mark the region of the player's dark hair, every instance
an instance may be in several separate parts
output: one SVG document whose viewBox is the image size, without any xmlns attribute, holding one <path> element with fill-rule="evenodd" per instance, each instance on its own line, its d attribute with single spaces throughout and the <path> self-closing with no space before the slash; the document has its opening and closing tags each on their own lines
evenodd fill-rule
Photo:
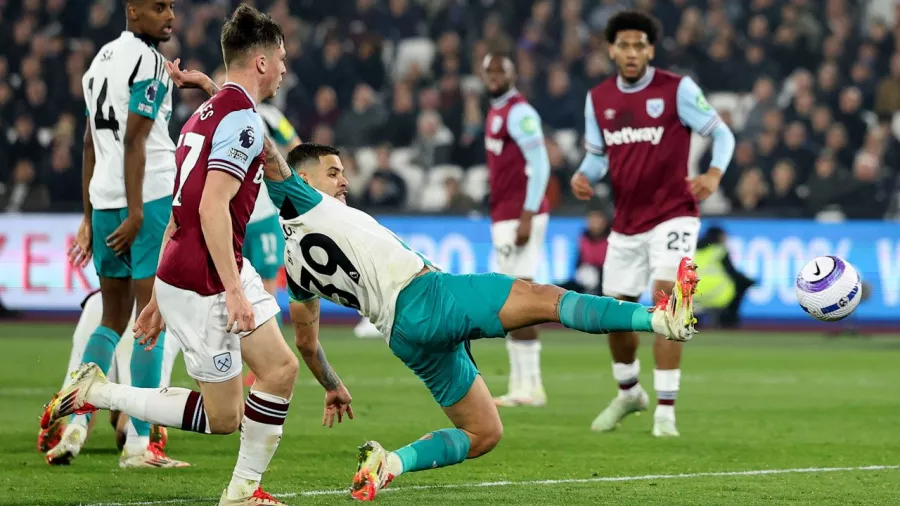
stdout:
<svg viewBox="0 0 900 506">
<path fill-rule="evenodd" d="M 318 161 L 320 157 L 330 155 L 339 156 L 340 152 L 338 148 L 328 145 L 313 143 L 302 143 L 291 150 L 288 155 L 287 162 L 291 167 L 297 170 L 304 164 L 310 161 Z"/>
<path fill-rule="evenodd" d="M 284 36 L 281 27 L 267 15 L 248 5 L 241 3 L 222 27 L 221 36 L 221 43 L 224 60 L 226 67 L 236 60 L 241 58 L 254 48 L 276 48 L 282 43 Z"/>
<path fill-rule="evenodd" d="M 645 33 L 649 44 L 654 45 L 658 39 L 661 29 L 658 20 L 652 16 L 639 11 L 631 10 L 626 10 L 618 13 L 610 18 L 605 29 L 605 37 L 608 43 L 612 44 L 615 42 L 617 34 L 622 31 L 633 30 Z"/>
</svg>

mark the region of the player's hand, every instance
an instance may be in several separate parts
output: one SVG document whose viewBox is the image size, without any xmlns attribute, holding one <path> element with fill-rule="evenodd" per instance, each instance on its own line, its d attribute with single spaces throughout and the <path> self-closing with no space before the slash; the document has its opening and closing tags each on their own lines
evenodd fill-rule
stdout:
<svg viewBox="0 0 900 506">
<path fill-rule="evenodd" d="M 142 226 L 143 217 L 131 214 L 119 225 L 115 231 L 106 238 L 106 244 L 118 255 L 122 255 L 128 253 L 132 245 Z"/>
<path fill-rule="evenodd" d="M 180 58 L 174 60 L 174 62 L 165 61 L 164 65 L 169 75 L 178 88 L 191 88 L 202 89 L 208 93 L 212 90 L 214 84 L 211 78 L 202 72 L 195 70 L 183 70 L 179 69 L 180 62 Z"/>
<path fill-rule="evenodd" d="M 91 259 L 92 255 L 92 224 L 83 219 L 80 225 L 74 241 L 68 253 L 69 262 L 75 267 L 85 268 Z"/>
<path fill-rule="evenodd" d="M 353 411 L 351 406 L 352 398 L 346 387 L 342 383 L 334 390 L 326 391 L 324 403 L 324 409 L 322 425 L 332 428 L 336 417 L 338 423 L 341 423 L 345 414 L 350 419 L 354 418 Z"/>
<path fill-rule="evenodd" d="M 523 214 L 520 218 L 518 227 L 516 233 L 515 246 L 522 247 L 526 245 L 530 238 L 532 223 L 531 213 L 527 214 Z"/>
<path fill-rule="evenodd" d="M 594 194 L 593 186 L 588 179 L 586 175 L 580 172 L 576 172 L 573 176 L 570 183 L 574 196 L 580 200 L 589 200 Z"/>
<path fill-rule="evenodd" d="M 241 288 L 234 291 L 226 291 L 226 306 L 228 314 L 228 321 L 226 331 L 232 333 L 248 332 L 255 329 L 255 319 L 252 305 L 249 301 Z"/>
<path fill-rule="evenodd" d="M 721 177 L 721 173 L 714 169 L 712 169 L 708 172 L 697 176 L 693 178 L 686 178 L 690 188 L 691 193 L 699 200 L 704 200 L 717 191 L 719 187 Z"/>
<path fill-rule="evenodd" d="M 146 351 L 152 350 L 155 346 L 161 332 L 165 329 L 165 325 L 157 304 L 155 298 L 151 298 L 151 300 L 143 310 L 135 321 L 133 326 L 134 338 L 138 340 L 140 345 L 145 346 Z"/>
</svg>

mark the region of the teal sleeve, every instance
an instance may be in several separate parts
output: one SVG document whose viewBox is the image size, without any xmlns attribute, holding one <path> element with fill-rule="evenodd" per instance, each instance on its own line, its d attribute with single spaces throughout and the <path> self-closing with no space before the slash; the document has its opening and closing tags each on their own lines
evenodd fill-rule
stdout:
<svg viewBox="0 0 900 506">
<path fill-rule="evenodd" d="M 167 93 L 167 86 L 161 81 L 155 78 L 133 83 L 131 90 L 131 94 L 129 102 L 129 112 L 137 114 L 153 120 L 155 120 L 160 108 Z"/>
<path fill-rule="evenodd" d="M 281 217 L 287 220 L 292 219 L 307 212 L 317 205 L 322 202 L 323 196 L 294 173 L 291 178 L 281 181 L 273 181 L 265 179 L 266 186 L 273 204 L 280 210 Z"/>
</svg>

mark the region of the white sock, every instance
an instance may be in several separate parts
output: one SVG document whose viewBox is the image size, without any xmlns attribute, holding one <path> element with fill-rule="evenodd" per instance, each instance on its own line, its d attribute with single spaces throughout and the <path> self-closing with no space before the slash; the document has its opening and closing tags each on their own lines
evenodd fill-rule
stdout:
<svg viewBox="0 0 900 506">
<path fill-rule="evenodd" d="M 390 452 L 387 457 L 386 461 L 386 465 L 389 473 L 395 477 L 400 476 L 403 472 L 403 467 L 402 460 L 397 456 L 395 452 Z"/>
<path fill-rule="evenodd" d="M 654 387 L 656 391 L 658 404 L 654 414 L 654 418 L 661 418 L 674 419 L 675 415 L 674 406 L 680 386 L 680 379 L 681 373 L 680 369 L 668 370 L 664 370 L 654 369 Z"/>
<path fill-rule="evenodd" d="M 521 357 L 518 351 L 517 342 L 508 336 L 506 337 L 506 345 L 508 352 L 510 367 L 510 371 L 508 385 L 508 393 L 511 394 L 517 393 L 521 390 L 522 378 L 522 374 Z"/>
<path fill-rule="evenodd" d="M 542 386 L 542 380 L 540 366 L 540 353 L 542 348 L 539 340 L 527 341 L 520 341 L 507 338 L 507 348 L 509 353 L 511 369 L 510 380 L 510 392 L 530 394 Z"/>
<path fill-rule="evenodd" d="M 164 354 L 161 368 L 160 385 L 161 388 L 168 387 L 171 383 L 171 376 L 175 361 L 181 349 L 177 339 L 173 336 L 167 335 L 164 344 Z"/>
<path fill-rule="evenodd" d="M 231 481 L 226 492 L 228 499 L 238 499 L 250 496 L 259 486 L 261 479 L 278 447 L 283 430 L 283 424 L 288 412 L 290 400 L 268 393 L 251 390 L 245 404 L 245 411 L 241 427 L 241 442 L 238 458 Z"/>
<path fill-rule="evenodd" d="M 631 397 L 639 395 L 643 390 L 639 383 L 640 365 L 640 361 L 637 359 L 631 363 L 613 363 L 613 376 L 619 387 L 618 395 L 621 396 Z"/>
<path fill-rule="evenodd" d="M 86 401 L 99 409 L 106 409 L 120 411 L 130 416 L 155 424 L 203 433 L 210 433 L 202 399 L 199 393 L 188 389 L 175 387 L 158 389 L 152 388 L 140 388 L 109 382 L 111 383 L 93 385 L 89 391 Z M 185 411 L 190 412 L 185 417 Z"/>
<path fill-rule="evenodd" d="M 126 441 L 124 449 L 124 453 L 131 455 L 143 453 L 146 450 L 150 443 L 150 436 L 139 436 L 130 418 L 127 424 Z"/>
<path fill-rule="evenodd" d="M 86 299 L 83 310 L 73 333 L 68 368 L 63 383 L 64 388 L 68 382 L 71 374 L 80 367 L 85 349 L 91 335 L 100 324 L 102 316 L 102 301 L 99 291 Z"/>
</svg>

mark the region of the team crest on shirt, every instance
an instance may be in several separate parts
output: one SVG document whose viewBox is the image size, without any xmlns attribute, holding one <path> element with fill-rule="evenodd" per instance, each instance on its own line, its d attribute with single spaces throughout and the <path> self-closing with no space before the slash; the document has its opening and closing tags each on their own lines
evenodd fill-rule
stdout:
<svg viewBox="0 0 900 506">
<path fill-rule="evenodd" d="M 646 111 L 649 116 L 654 119 L 659 118 L 663 114 L 665 106 L 663 99 L 659 98 L 654 98 L 646 100 Z"/>
<path fill-rule="evenodd" d="M 249 148 L 253 145 L 255 138 L 255 134 L 254 130 L 252 126 L 247 126 L 239 135 L 239 139 L 241 146 L 245 148 Z"/>
<path fill-rule="evenodd" d="M 224 352 L 213 357 L 214 367 L 219 371 L 224 373 L 230 369 L 232 365 L 232 358 L 230 352 Z"/>
<path fill-rule="evenodd" d="M 147 88 L 145 92 L 145 96 L 148 102 L 155 102 L 156 97 L 158 92 L 159 81 L 153 80 Z"/>
<path fill-rule="evenodd" d="M 497 134 L 502 127 L 503 123 L 503 118 L 498 115 L 493 117 L 490 127 L 492 134 Z"/>
<path fill-rule="evenodd" d="M 605 119 L 610 120 L 614 118 L 616 113 L 614 109 L 607 109 L 604 111 L 604 115 Z"/>
</svg>

